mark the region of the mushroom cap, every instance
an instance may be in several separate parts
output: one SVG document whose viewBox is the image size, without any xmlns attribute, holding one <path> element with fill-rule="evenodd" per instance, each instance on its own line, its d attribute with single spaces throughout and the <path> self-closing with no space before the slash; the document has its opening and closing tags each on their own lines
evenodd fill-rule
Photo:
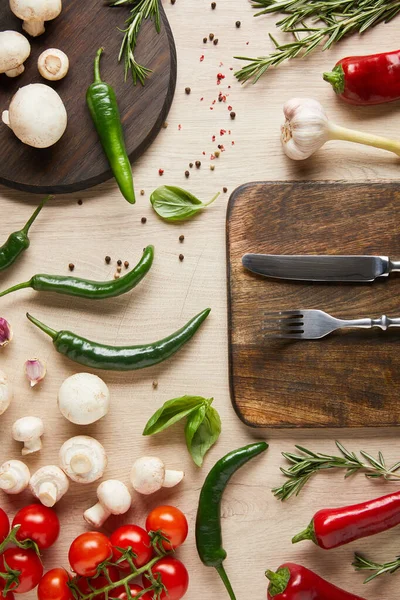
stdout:
<svg viewBox="0 0 400 600">
<path fill-rule="evenodd" d="M 15 31 L 8 30 L 6 31 L 0 32 L 0 74 L 15 69 L 25 62 L 25 60 L 29 57 L 31 50 L 30 44 L 26 37 Z"/>
<path fill-rule="evenodd" d="M 55 48 L 49 48 L 40 54 L 38 61 L 38 69 L 40 74 L 46 79 L 52 81 L 57 81 L 62 79 L 67 75 L 69 68 L 69 57 L 62 51 Z"/>
<path fill-rule="evenodd" d="M 76 436 L 66 441 L 60 449 L 59 454 L 60 465 L 62 469 L 73 481 L 84 484 L 93 482 L 102 477 L 107 465 L 107 458 L 104 447 L 95 439 L 89 436 Z M 91 468 L 88 472 L 82 473 L 78 473 L 73 470 L 71 466 L 71 462 L 73 458 L 82 455 L 88 458 L 91 464 Z"/>
<path fill-rule="evenodd" d="M 31 440 L 42 436 L 44 432 L 44 426 L 43 422 L 40 418 L 31 416 L 27 416 L 19 419 L 13 424 L 12 429 L 12 435 L 15 440 L 21 442 L 28 442 Z"/>
<path fill-rule="evenodd" d="M 141 457 L 135 461 L 131 470 L 130 477 L 133 488 L 139 493 L 146 495 L 152 494 L 162 488 L 165 477 L 165 466 L 161 459 L 154 457 Z"/>
<path fill-rule="evenodd" d="M 13 392 L 12 387 L 10 383 L 6 374 L 2 371 L 0 371 L 0 415 L 6 411 L 10 404 L 13 396 Z"/>
<path fill-rule="evenodd" d="M 47 21 L 55 19 L 61 12 L 62 8 L 62 0 L 10 0 L 10 9 L 20 19 L 28 21 Z"/>
<path fill-rule="evenodd" d="M 11 460 L 4 463 L 0 466 L 0 477 L 4 483 L 0 487 L 0 488 L 10 494 L 17 494 L 24 490 L 28 485 L 30 477 L 30 472 L 28 467 L 22 461 L 16 460 Z M 9 474 L 10 479 L 6 478 Z"/>
<path fill-rule="evenodd" d="M 65 380 L 60 387 L 58 395 L 58 402 L 59 408 L 64 417 L 75 424 L 82 425 L 87 425 L 95 422 L 105 416 L 109 410 L 110 400 L 110 395 L 108 387 L 102 379 L 96 375 L 88 373 L 76 373 Z"/>
<path fill-rule="evenodd" d="M 9 124 L 15 135 L 25 144 L 38 148 L 46 148 L 52 146 L 61 138 L 65 131 L 67 124 L 67 113 L 64 105 L 58 93 L 50 87 L 44 84 L 30 84 L 19 89 L 12 99 L 8 111 Z"/>
<path fill-rule="evenodd" d="M 126 513 L 130 508 L 132 501 L 131 495 L 126 485 L 118 480 L 108 480 L 101 483 L 97 489 L 97 495 L 100 503 L 115 515 Z"/>
</svg>

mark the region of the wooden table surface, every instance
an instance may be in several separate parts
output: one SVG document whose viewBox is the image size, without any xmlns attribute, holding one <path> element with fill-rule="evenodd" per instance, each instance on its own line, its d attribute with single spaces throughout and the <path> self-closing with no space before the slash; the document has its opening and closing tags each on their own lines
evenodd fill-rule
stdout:
<svg viewBox="0 0 400 600">
<path fill-rule="evenodd" d="M 1 351 L 0 366 L 12 380 L 16 391 L 13 405 L 0 420 L 0 461 L 20 457 L 20 445 L 10 439 L 11 425 L 17 418 L 32 414 L 44 418 L 46 430 L 43 451 L 26 459 L 32 469 L 57 461 L 59 446 L 70 436 L 82 433 L 96 436 L 106 447 L 110 462 L 105 476 L 128 481 L 130 464 L 142 454 L 160 455 L 171 468 L 185 468 L 186 476 L 180 487 L 148 498 L 136 497 L 128 517 L 107 521 L 106 532 L 121 522 L 135 521 L 142 525 L 146 510 L 165 501 L 179 505 L 189 517 L 190 537 L 178 554 L 186 563 L 192 577 L 187 599 L 227 597 L 215 572 L 201 565 L 194 545 L 194 525 L 199 491 L 205 475 L 217 459 L 230 450 L 260 438 L 270 441 L 270 450 L 239 473 L 225 493 L 222 511 L 224 542 L 228 555 L 226 566 L 239 599 L 265 597 L 265 568 L 276 569 L 282 561 L 293 560 L 317 570 L 320 574 L 369 600 L 396 600 L 399 574 L 362 586 L 363 575 L 354 573 L 351 563 L 354 550 L 363 551 L 378 560 L 390 560 L 399 553 L 397 530 L 327 553 L 307 543 L 292 547 L 290 537 L 304 527 L 316 510 L 325 506 L 353 503 L 396 490 L 396 483 L 368 482 L 361 474 L 345 482 L 342 473 L 324 474 L 311 481 L 299 498 L 281 505 L 269 490 L 280 482 L 281 451 L 291 451 L 296 442 L 331 454 L 337 437 L 352 450 L 383 451 L 389 461 L 399 460 L 400 447 L 396 430 L 340 431 L 285 431 L 251 430 L 242 425 L 231 408 L 228 386 L 225 257 L 225 215 L 229 194 L 236 186 L 251 180 L 307 179 L 368 180 L 394 179 L 399 171 L 398 160 L 385 152 L 339 142 L 328 143 L 313 159 L 297 165 L 284 157 L 278 140 L 283 102 L 295 95 L 312 96 L 322 101 L 330 117 L 342 124 L 380 134 L 399 134 L 398 103 L 374 108 L 356 108 L 341 104 L 320 74 L 333 66 L 337 59 L 348 54 L 390 50 L 398 46 L 399 19 L 365 34 L 362 39 L 349 39 L 325 54 L 318 52 L 306 60 L 284 65 L 253 86 L 241 88 L 230 69 L 239 64 L 231 58 L 238 54 L 259 55 L 273 48 L 266 34 L 273 29 L 274 18 L 255 18 L 247 0 L 218 0 L 214 12 L 208 0 L 178 0 L 174 6 L 165 0 L 165 7 L 175 35 L 178 53 L 178 86 L 167 126 L 144 156 L 134 165 L 136 187 L 145 191 L 133 208 L 123 201 L 113 181 L 84 193 L 59 197 L 46 207 L 31 232 L 32 246 L 19 263 L 1 275 L 1 289 L 24 280 L 37 272 L 68 274 L 68 263 L 75 263 L 75 275 L 99 279 L 112 277 L 117 258 L 136 263 L 145 244 L 154 243 L 157 252 L 154 267 L 144 282 L 134 292 L 99 304 L 42 294 L 27 290 L 1 300 L 0 315 L 8 319 L 14 328 L 14 342 Z M 155 368 L 129 374 L 100 373 L 111 389 L 112 405 L 109 415 L 92 427 L 82 428 L 66 422 L 57 409 L 57 391 L 63 379 L 82 369 L 57 354 L 48 339 L 25 320 L 27 310 L 56 329 L 66 327 L 90 338 L 117 344 L 148 342 L 171 332 L 208 305 L 213 311 L 199 334 L 177 357 Z M 140 436 L 146 420 L 165 400 L 185 394 L 212 396 L 223 420 L 223 434 L 199 471 L 186 453 L 181 425 L 151 439 Z M 185 224 L 173 225 L 161 222 L 149 207 L 150 192 L 160 184 L 181 185 L 207 200 L 225 185 L 228 189 L 205 213 Z M 67 549 L 74 536 L 83 531 L 82 511 L 95 501 L 95 485 L 84 487 L 74 484 L 58 506 L 63 531 L 56 548 L 45 554 L 45 568 L 67 564 Z M 1 188 L 1 239 L 24 224 L 39 198 Z M 37 356 L 48 362 L 48 373 L 44 382 L 31 391 L 22 371 L 26 359 Z M 28 494 L 13 498 L 2 494 L 0 504 L 11 513 L 32 499 Z M 211 163 L 210 156 L 220 142 L 227 150 Z M 190 161 L 201 160 L 201 169 L 191 168 L 189 181 L 184 174 Z M 211 32 L 220 40 L 217 46 L 201 40 Z M 228 96 L 226 102 L 212 104 L 220 91 Z M 228 103 L 237 114 L 235 121 L 230 121 Z M 111 255 L 114 264 L 106 266 L 104 255 Z M 226 75 L 217 87 L 217 73 Z M 183 245 L 177 239 L 182 233 L 186 236 Z M 221 128 L 228 132 L 220 138 Z"/>
</svg>

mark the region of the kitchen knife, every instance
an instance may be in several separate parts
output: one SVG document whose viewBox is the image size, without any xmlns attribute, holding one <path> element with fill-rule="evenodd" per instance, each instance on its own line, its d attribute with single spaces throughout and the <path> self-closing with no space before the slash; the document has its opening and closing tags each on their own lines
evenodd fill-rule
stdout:
<svg viewBox="0 0 400 600">
<path fill-rule="evenodd" d="M 400 271 L 400 261 L 393 261 L 386 256 L 350 255 L 346 256 L 332 255 L 279 255 L 245 254 L 241 260 L 244 267 L 253 272 L 267 277 L 294 280 L 330 282 L 370 282 L 379 277 L 388 276 L 390 272 Z"/>
</svg>

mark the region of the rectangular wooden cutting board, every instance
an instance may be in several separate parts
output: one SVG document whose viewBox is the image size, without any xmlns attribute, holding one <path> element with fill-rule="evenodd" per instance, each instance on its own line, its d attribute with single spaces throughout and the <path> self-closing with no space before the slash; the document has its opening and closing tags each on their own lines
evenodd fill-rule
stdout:
<svg viewBox="0 0 400 600">
<path fill-rule="evenodd" d="M 375 254 L 400 259 L 400 228 L 399 224 L 400 186 L 393 183 L 291 182 L 257 182 L 238 187 L 230 198 L 227 216 L 228 312 L 230 377 L 231 398 L 237 414 L 247 425 L 272 428 L 392 426 L 400 424 L 400 330 L 357 330 L 335 333 L 319 341 L 291 341 L 266 339 L 262 330 L 264 312 L 276 310 L 318 308 L 342 318 L 375 317 L 384 314 L 400 318 L 400 274 L 393 274 L 369 284 L 307 283 L 268 279 L 248 272 L 242 267 L 241 258 L 246 252 L 276 254 Z"/>
</svg>

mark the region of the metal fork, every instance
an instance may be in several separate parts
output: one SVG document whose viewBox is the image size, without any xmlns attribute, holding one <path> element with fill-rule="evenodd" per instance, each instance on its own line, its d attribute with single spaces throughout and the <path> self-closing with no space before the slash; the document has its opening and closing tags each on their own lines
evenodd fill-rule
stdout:
<svg viewBox="0 0 400 600">
<path fill-rule="evenodd" d="M 306 309 L 304 310 L 295 310 L 264 313 L 266 317 L 262 328 L 265 333 L 265 336 L 283 339 L 319 339 L 326 336 L 336 330 L 343 328 L 364 328 L 369 329 L 373 327 L 378 327 L 385 331 L 390 327 L 400 327 L 400 318 L 390 318 L 384 315 L 376 319 L 367 318 L 346 320 L 336 318 L 321 310 Z"/>
</svg>

